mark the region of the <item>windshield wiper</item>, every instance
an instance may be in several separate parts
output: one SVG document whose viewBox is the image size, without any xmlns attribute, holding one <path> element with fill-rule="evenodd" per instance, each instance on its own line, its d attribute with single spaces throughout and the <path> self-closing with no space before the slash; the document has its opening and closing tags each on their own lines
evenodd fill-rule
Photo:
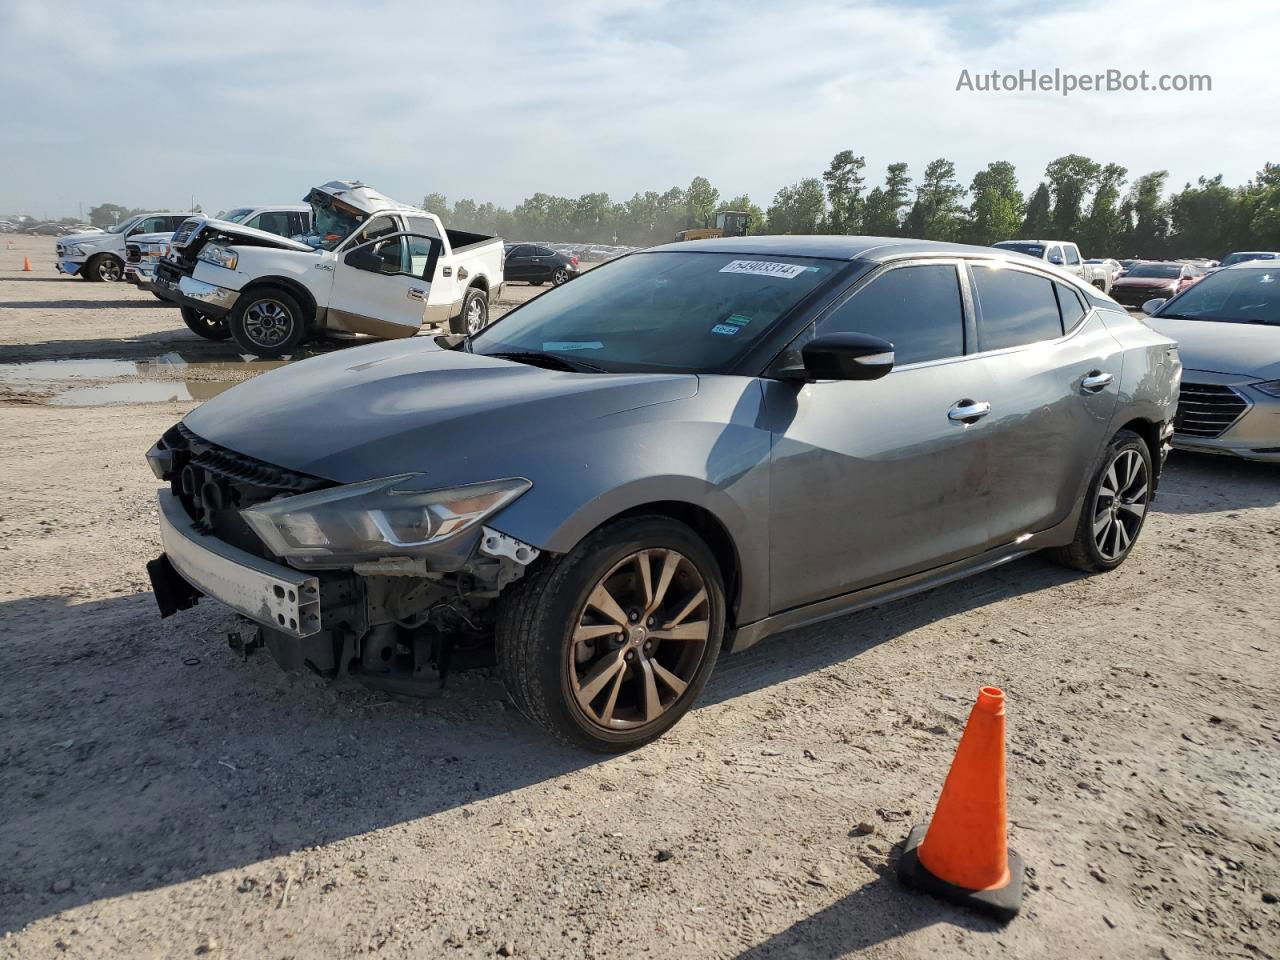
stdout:
<svg viewBox="0 0 1280 960">
<path fill-rule="evenodd" d="M 571 360 L 560 355 L 541 351 L 501 351 L 488 354 L 490 356 L 550 369 L 560 369 L 572 372 L 606 372 L 603 368 L 585 361 L 575 359 Z"/>
</svg>

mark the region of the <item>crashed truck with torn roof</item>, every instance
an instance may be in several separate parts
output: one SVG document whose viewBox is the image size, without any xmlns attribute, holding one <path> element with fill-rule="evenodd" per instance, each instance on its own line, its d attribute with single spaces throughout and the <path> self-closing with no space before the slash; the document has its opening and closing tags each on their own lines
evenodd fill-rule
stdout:
<svg viewBox="0 0 1280 960">
<path fill-rule="evenodd" d="M 314 339 L 371 337 L 391 340 L 415 335 L 421 328 L 433 333 L 475 333 L 487 325 L 491 304 L 497 301 L 503 282 L 504 243 L 498 238 L 446 228 L 436 214 L 397 202 L 358 181 L 331 181 L 311 190 L 303 200 L 311 207 L 311 232 L 291 238 L 199 217 L 187 220 L 173 236 L 170 255 L 156 277 L 179 303 L 200 313 L 208 322 L 211 339 L 231 338 L 244 352 L 275 359 L 293 354 L 303 343 Z"/>
</svg>

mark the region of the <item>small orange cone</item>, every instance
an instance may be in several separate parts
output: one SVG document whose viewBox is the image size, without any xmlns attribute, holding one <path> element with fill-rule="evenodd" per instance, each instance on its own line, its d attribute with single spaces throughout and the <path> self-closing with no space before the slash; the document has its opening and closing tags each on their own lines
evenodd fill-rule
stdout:
<svg viewBox="0 0 1280 960">
<path fill-rule="evenodd" d="M 28 256 L 24 256 L 23 261 L 23 266 L 21 272 L 32 272 L 32 266 L 30 260 Z"/>
<path fill-rule="evenodd" d="M 912 829 L 899 862 L 899 878 L 906 884 L 991 914 L 1007 922 L 1019 911 L 1024 868 L 1020 857 L 1007 847 L 1006 777 L 1004 747 L 1005 722 L 1004 693 L 996 687 L 982 687 L 965 729 L 930 824 Z"/>
</svg>

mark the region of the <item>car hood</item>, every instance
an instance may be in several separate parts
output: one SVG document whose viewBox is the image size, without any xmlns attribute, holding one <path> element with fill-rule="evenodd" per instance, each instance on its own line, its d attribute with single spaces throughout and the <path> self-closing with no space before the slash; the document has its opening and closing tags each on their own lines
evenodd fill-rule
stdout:
<svg viewBox="0 0 1280 960">
<path fill-rule="evenodd" d="M 93 244 L 98 242 L 118 240 L 119 234 L 110 234 L 103 231 L 96 232 L 86 232 L 60 235 L 57 240 L 65 245 L 84 244 Z"/>
<path fill-rule="evenodd" d="M 424 471 L 445 485 L 494 478 L 470 475 L 467 466 L 494 460 L 494 451 L 516 451 L 549 435 L 561 441 L 567 431 L 581 430 L 588 422 L 636 408 L 691 397 L 698 392 L 698 377 L 686 374 L 589 374 L 554 371 L 496 358 L 439 349 L 430 339 L 391 342 L 344 350 L 289 365 L 254 378 L 206 402 L 187 416 L 183 422 L 202 438 L 268 463 L 342 483 Z"/>
<path fill-rule="evenodd" d="M 1266 325 L 1176 319 L 1154 316 L 1146 318 L 1146 323 L 1158 332 L 1178 341 L 1180 357 L 1185 369 L 1269 379 L 1280 378 L 1280 328 Z"/>
<path fill-rule="evenodd" d="M 257 246 L 264 246 L 297 251 L 313 252 L 314 248 L 304 243 L 255 228 L 247 227 L 237 223 L 209 218 L 204 221 L 206 233 L 216 233 L 226 237 L 231 245 L 239 244 Z"/>
</svg>

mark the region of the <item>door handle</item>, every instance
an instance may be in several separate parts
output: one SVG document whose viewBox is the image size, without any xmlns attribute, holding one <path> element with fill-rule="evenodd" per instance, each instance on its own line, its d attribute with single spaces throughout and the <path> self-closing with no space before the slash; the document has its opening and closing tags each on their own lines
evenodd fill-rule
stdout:
<svg viewBox="0 0 1280 960">
<path fill-rule="evenodd" d="M 985 401 L 974 401 L 966 399 L 958 402 L 947 412 L 950 420 L 967 424 L 975 423 L 990 413 L 991 409 L 990 403 Z"/>
<path fill-rule="evenodd" d="M 1096 370 L 1090 373 L 1083 378 L 1080 385 L 1082 390 L 1086 392 L 1094 393 L 1101 391 L 1113 381 L 1113 376 L 1109 373 Z"/>
<path fill-rule="evenodd" d="M 407 298 L 421 301 L 425 301 L 427 294 L 427 290 L 420 288 L 410 288 L 407 293 Z"/>
</svg>

